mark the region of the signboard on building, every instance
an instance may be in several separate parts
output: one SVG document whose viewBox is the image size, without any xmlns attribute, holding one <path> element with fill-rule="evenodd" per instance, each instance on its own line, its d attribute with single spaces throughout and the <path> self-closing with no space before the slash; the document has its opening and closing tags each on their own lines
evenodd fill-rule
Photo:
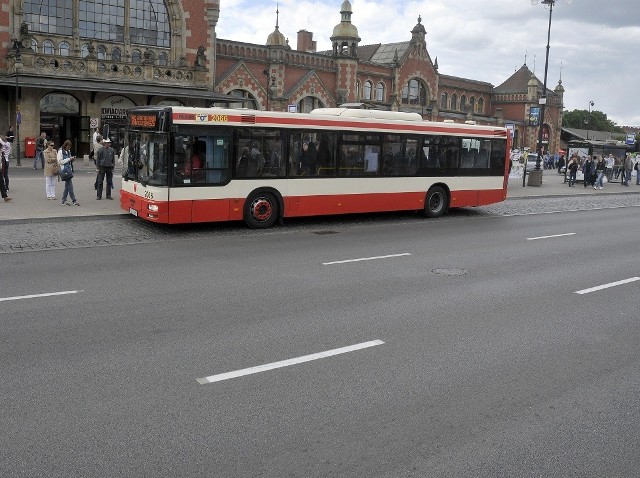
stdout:
<svg viewBox="0 0 640 478">
<path fill-rule="evenodd" d="M 106 98 L 101 105 L 101 119 L 103 123 L 106 121 L 118 120 L 125 121 L 127 116 L 127 110 L 137 105 L 134 102 L 128 98 L 118 95 L 117 95 Z"/>
<path fill-rule="evenodd" d="M 539 124 L 540 112 L 540 108 L 538 107 L 530 107 L 529 116 L 529 125 L 534 126 L 540 125 Z"/>
<path fill-rule="evenodd" d="M 634 145 L 635 143 L 635 135 L 632 133 L 626 135 L 626 144 L 630 145 Z"/>
<path fill-rule="evenodd" d="M 508 130 L 511 137 L 511 139 L 513 139 L 515 135 L 515 124 L 513 124 L 507 123 L 509 124 L 505 124 L 505 128 Z"/>
</svg>

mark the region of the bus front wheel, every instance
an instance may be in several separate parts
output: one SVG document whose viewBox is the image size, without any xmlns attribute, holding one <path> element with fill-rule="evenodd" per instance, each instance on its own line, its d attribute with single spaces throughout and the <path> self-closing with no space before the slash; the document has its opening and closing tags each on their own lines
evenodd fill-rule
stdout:
<svg viewBox="0 0 640 478">
<path fill-rule="evenodd" d="M 257 229 L 264 228 L 269 228 L 274 224 L 278 217 L 279 205 L 277 199 L 273 194 L 265 192 L 260 192 L 250 195 L 245 203 L 244 212 L 244 222 L 251 228 Z"/>
<path fill-rule="evenodd" d="M 427 193 L 425 204 L 424 213 L 425 216 L 431 218 L 436 218 L 444 215 L 448 208 L 448 195 L 444 188 L 440 186 L 433 186 Z"/>
</svg>

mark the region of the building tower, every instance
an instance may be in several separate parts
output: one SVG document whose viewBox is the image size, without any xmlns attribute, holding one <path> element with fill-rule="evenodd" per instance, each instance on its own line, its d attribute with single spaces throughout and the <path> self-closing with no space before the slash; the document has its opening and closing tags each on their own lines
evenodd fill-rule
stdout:
<svg viewBox="0 0 640 478">
<path fill-rule="evenodd" d="M 338 103 L 357 101 L 355 89 L 358 65 L 357 48 L 361 39 L 358 35 L 358 30 L 351 22 L 352 9 L 349 0 L 344 0 L 341 7 L 341 22 L 334 27 L 332 36 L 330 38 L 333 48 L 333 55 L 336 59 L 338 71 L 336 98 Z"/>
</svg>

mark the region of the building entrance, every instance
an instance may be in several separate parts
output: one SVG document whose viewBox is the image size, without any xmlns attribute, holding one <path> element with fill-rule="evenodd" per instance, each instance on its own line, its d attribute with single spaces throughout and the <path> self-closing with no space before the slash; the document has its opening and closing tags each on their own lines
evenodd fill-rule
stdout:
<svg viewBox="0 0 640 478">
<path fill-rule="evenodd" d="M 80 104 L 78 100 L 69 94 L 63 93 L 51 93 L 44 96 L 40 102 L 40 131 L 43 131 L 54 141 L 56 149 L 60 147 L 65 140 L 71 140 L 72 144 L 72 151 L 78 156 L 89 153 L 89 144 L 85 138 L 86 134 L 84 124 L 88 122 L 88 118 L 80 116 Z"/>
</svg>

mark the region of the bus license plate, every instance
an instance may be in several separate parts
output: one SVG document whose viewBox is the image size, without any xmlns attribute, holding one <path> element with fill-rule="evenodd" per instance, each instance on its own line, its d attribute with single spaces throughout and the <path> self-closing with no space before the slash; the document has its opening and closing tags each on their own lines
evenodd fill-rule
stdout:
<svg viewBox="0 0 640 478">
<path fill-rule="evenodd" d="M 133 216 L 138 216 L 138 214 L 137 210 L 136 210 L 132 208 L 129 209 L 130 214 L 135 215 Z"/>
</svg>

